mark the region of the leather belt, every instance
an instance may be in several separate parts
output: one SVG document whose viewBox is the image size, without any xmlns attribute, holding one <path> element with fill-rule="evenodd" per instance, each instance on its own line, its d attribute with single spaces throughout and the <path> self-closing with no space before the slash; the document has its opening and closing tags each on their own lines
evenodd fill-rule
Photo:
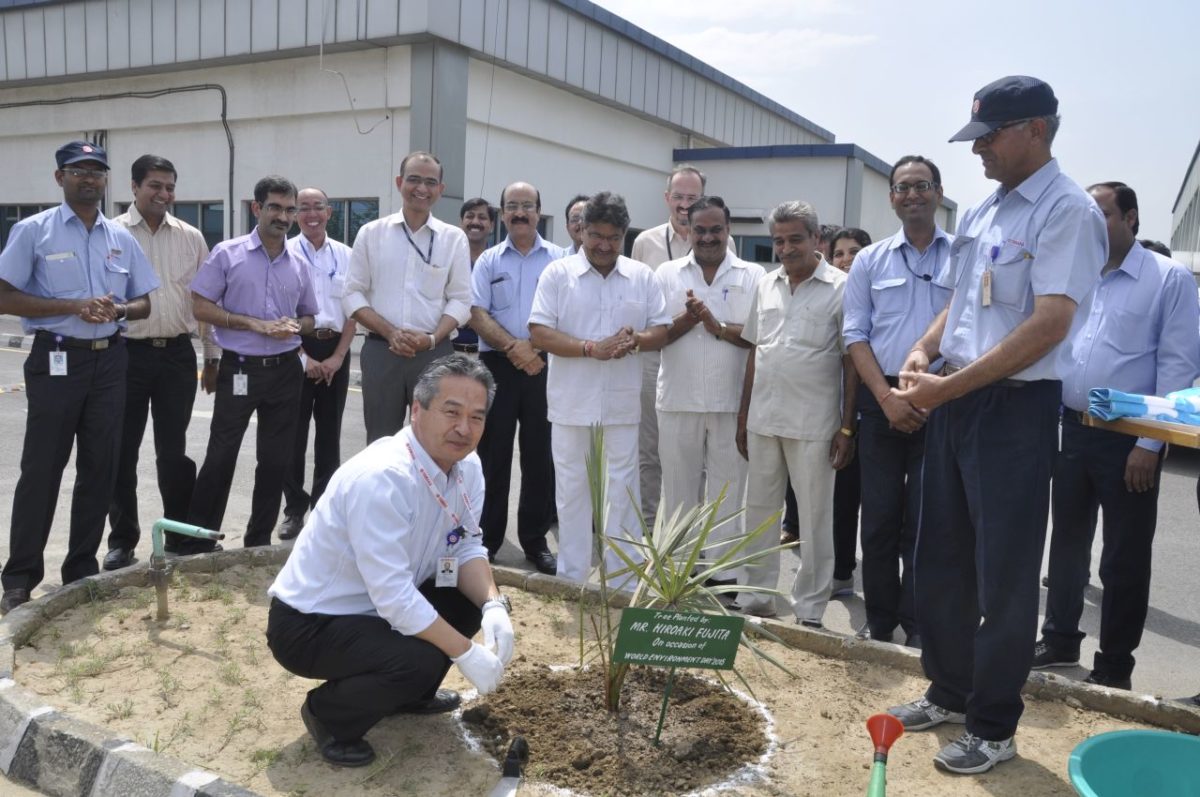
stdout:
<svg viewBox="0 0 1200 797">
<path fill-rule="evenodd" d="M 126 338 L 127 344 L 150 346 L 156 348 L 165 348 L 172 345 L 180 345 L 184 343 L 190 344 L 190 335 L 187 333 L 183 333 L 177 336 L 157 338 Z"/>
<path fill-rule="evenodd" d="M 382 342 L 387 343 L 387 339 L 385 337 L 374 332 L 368 332 L 367 337 L 368 339 L 375 340 Z"/>
<path fill-rule="evenodd" d="M 94 351 L 104 351 L 114 346 L 122 339 L 119 332 L 105 338 L 93 339 L 86 339 L 64 336 L 45 330 L 36 330 L 34 335 L 35 341 L 61 347 Z"/>
<path fill-rule="evenodd" d="M 1021 380 L 1009 379 L 1001 379 L 991 383 L 988 386 L 1011 388 L 1022 388 L 1027 386 L 1029 382 Z M 948 376 L 959 371 L 963 370 L 962 367 L 955 366 L 945 361 L 940 372 L 940 376 Z"/>
<path fill-rule="evenodd" d="M 236 360 L 238 364 L 244 364 L 253 366 L 271 368 L 296 359 L 298 348 L 277 355 L 267 356 L 246 355 L 228 350 L 223 351 L 222 358 Z"/>
<path fill-rule="evenodd" d="M 341 331 L 329 328 L 316 328 L 307 336 L 320 340 L 328 340 L 339 336 Z"/>
<path fill-rule="evenodd" d="M 478 353 L 479 349 L 478 343 L 463 343 L 453 342 L 452 344 L 454 351 L 466 353 Z"/>
</svg>

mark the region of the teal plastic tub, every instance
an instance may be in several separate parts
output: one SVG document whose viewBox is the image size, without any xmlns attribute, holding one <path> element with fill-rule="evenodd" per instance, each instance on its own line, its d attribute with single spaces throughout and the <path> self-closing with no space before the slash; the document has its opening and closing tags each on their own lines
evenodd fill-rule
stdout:
<svg viewBox="0 0 1200 797">
<path fill-rule="evenodd" d="M 1070 755 L 1068 771 L 1072 785 L 1081 797 L 1200 797 L 1200 737 L 1164 731 L 1144 730 L 1130 730 L 1099 734 L 1080 743 Z"/>
</svg>

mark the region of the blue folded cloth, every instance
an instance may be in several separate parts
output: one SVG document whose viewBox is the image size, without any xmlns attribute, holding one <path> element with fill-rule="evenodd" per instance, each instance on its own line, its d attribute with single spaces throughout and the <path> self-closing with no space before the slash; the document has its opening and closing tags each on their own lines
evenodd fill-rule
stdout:
<svg viewBox="0 0 1200 797">
<path fill-rule="evenodd" d="M 1157 420 L 1200 426 L 1200 388 L 1193 387 L 1171 393 L 1163 397 L 1127 393 L 1111 388 L 1094 388 L 1089 391 L 1089 414 L 1104 420 L 1113 420 L 1124 417 Z"/>
</svg>

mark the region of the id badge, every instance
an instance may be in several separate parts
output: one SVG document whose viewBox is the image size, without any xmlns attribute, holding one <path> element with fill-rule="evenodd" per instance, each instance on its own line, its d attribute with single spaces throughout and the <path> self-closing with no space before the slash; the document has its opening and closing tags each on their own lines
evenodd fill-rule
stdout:
<svg viewBox="0 0 1200 797">
<path fill-rule="evenodd" d="M 990 306 L 992 301 L 992 270 L 986 269 L 983 273 L 981 279 L 981 306 L 986 307 Z"/>
<path fill-rule="evenodd" d="M 233 396 L 248 396 L 248 375 L 243 373 L 234 374 L 233 383 Z"/>
<path fill-rule="evenodd" d="M 458 562 L 456 557 L 450 556 L 440 557 L 439 556 L 435 583 L 436 587 L 449 587 L 454 588 L 458 586 Z"/>
<path fill-rule="evenodd" d="M 49 371 L 51 376 L 64 376 L 68 374 L 67 359 L 67 351 L 57 350 L 49 352 Z"/>
</svg>

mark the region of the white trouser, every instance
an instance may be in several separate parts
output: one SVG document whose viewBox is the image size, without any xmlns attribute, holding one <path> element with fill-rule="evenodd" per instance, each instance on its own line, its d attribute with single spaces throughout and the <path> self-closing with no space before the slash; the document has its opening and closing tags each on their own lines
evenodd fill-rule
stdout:
<svg viewBox="0 0 1200 797">
<path fill-rule="evenodd" d="M 671 517 L 680 506 L 685 512 L 701 501 L 712 502 L 725 488 L 726 496 L 717 516 L 724 516 L 742 508 L 745 493 L 747 468 L 736 447 L 737 413 L 709 413 L 658 411 L 659 448 L 662 471 L 663 499 L 659 509 L 665 519 Z M 744 527 L 744 515 L 740 514 L 736 518 L 714 529 L 708 543 L 728 541 L 741 534 Z M 708 559 L 719 558 L 727 548 L 723 546 L 705 553 Z M 737 578 L 740 572 L 736 569 L 717 574 L 722 579 Z"/>
<path fill-rule="evenodd" d="M 785 499 L 786 481 L 789 477 L 797 500 L 801 562 L 792 589 L 791 597 L 792 609 L 798 619 L 820 621 L 829 599 L 834 572 L 834 554 L 832 530 L 832 510 L 835 472 L 828 460 L 830 443 L 761 435 L 748 432 L 748 474 L 746 528 L 753 529 L 781 510 Z M 780 562 L 777 552 L 756 565 L 746 567 L 746 584 L 774 588 L 778 585 Z M 778 543 L 781 525 L 776 523 L 747 547 L 754 550 L 763 550 Z M 744 607 L 763 601 L 746 594 L 737 601 Z"/>
<path fill-rule="evenodd" d="M 585 459 L 590 447 L 591 429 L 587 426 L 553 424 L 551 438 L 555 475 L 556 502 L 558 514 L 558 557 L 557 576 L 580 584 L 587 581 L 593 562 L 592 506 Z M 627 538 L 640 539 L 638 465 L 638 425 L 604 425 L 605 447 L 608 471 L 607 500 L 609 505 L 606 534 L 613 539 Z M 606 566 L 610 574 L 626 566 L 617 555 L 605 546 Z M 635 562 L 642 559 L 640 551 L 631 545 L 622 545 L 623 549 Z"/>
<path fill-rule="evenodd" d="M 639 352 L 642 368 L 641 399 L 641 412 L 638 443 L 641 510 L 647 524 L 653 525 L 660 500 L 662 472 L 659 456 L 659 432 L 656 408 L 657 381 L 661 358 L 660 352 L 656 351 Z"/>
</svg>

